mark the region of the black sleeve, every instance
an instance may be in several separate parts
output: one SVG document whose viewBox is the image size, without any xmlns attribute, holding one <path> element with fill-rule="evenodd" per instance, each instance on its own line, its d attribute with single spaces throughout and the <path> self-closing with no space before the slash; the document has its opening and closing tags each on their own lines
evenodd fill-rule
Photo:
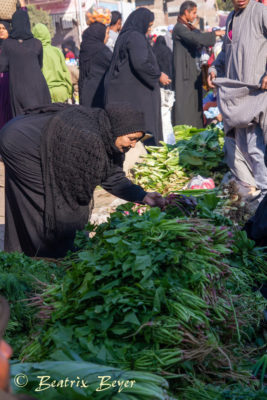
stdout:
<svg viewBox="0 0 267 400">
<path fill-rule="evenodd" d="M 182 41 L 185 45 L 192 47 L 207 46 L 207 47 L 212 46 L 214 45 L 216 40 L 216 36 L 214 32 L 210 32 L 202 33 L 196 30 L 195 31 L 191 31 L 186 27 L 179 23 L 175 26 L 175 27 L 173 31 L 173 41 L 178 40 Z"/>
<path fill-rule="evenodd" d="M 6 48 L 5 47 L 5 43 L 3 43 L 2 50 L 0 56 L 0 73 L 7 72 L 9 69 L 9 62 Z"/>
<path fill-rule="evenodd" d="M 131 64 L 134 70 L 139 77 L 149 86 L 153 88 L 158 84 L 161 73 L 157 63 L 156 59 L 151 57 L 153 51 L 150 52 L 148 47 L 149 45 L 146 40 L 141 34 L 137 32 L 133 32 L 130 36 L 127 43 L 127 47 Z"/>
<path fill-rule="evenodd" d="M 141 202 L 147 193 L 139 186 L 134 184 L 128 179 L 127 179 L 123 170 L 120 166 L 115 166 L 109 176 L 105 181 L 101 183 L 101 186 L 110 193 L 124 200 L 132 202 Z"/>
</svg>

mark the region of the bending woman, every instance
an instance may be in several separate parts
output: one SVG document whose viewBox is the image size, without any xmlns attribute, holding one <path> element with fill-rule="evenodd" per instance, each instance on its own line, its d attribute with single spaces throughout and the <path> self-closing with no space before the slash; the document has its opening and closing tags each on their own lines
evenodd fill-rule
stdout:
<svg viewBox="0 0 267 400">
<path fill-rule="evenodd" d="M 96 186 L 100 185 L 112 194 L 128 201 L 143 202 L 152 206 L 164 205 L 164 199 L 157 193 L 147 193 L 139 186 L 135 185 L 125 177 L 122 167 L 125 153 L 143 137 L 145 130 L 144 115 L 127 105 L 111 106 L 105 111 L 101 109 L 87 109 L 82 106 L 55 104 L 13 120 L 0 131 L 0 149 L 6 172 L 5 195 L 6 215 L 5 238 L 5 251 L 20 251 L 30 256 L 51 257 L 63 257 L 68 250 L 72 250 L 76 230 L 82 230 L 87 223 L 92 205 L 93 193 Z"/>
</svg>

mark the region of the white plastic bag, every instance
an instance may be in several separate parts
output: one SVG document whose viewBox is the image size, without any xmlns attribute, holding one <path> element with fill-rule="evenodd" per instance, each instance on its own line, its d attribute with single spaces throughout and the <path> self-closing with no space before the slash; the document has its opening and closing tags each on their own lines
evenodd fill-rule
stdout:
<svg viewBox="0 0 267 400">
<path fill-rule="evenodd" d="M 171 118 L 171 113 L 172 109 L 175 99 L 174 92 L 170 90 L 167 90 L 162 88 L 160 89 L 161 93 L 161 110 L 162 120 L 163 140 L 164 142 L 171 145 L 175 144 L 175 138 L 172 125 Z"/>
</svg>

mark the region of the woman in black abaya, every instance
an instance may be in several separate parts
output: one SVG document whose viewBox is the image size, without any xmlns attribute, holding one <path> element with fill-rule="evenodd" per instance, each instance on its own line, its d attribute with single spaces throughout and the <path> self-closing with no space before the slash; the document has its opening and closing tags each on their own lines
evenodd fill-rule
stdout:
<svg viewBox="0 0 267 400">
<path fill-rule="evenodd" d="M 104 77 L 111 63 L 112 53 L 108 47 L 105 44 L 108 38 L 107 27 L 103 24 L 99 22 L 94 22 L 84 31 L 82 39 L 79 61 L 80 72 L 79 83 L 79 88 L 80 104 L 90 107 L 97 107 L 104 108 Z"/>
<path fill-rule="evenodd" d="M 84 229 L 88 221 L 93 204 L 93 193 L 96 186 L 100 185 L 112 194 L 128 201 L 142 202 L 151 206 L 164 206 L 164 200 L 159 193 L 147 193 L 139 186 L 134 184 L 126 178 L 122 168 L 125 153 L 143 137 L 145 130 L 144 115 L 127 104 L 110 106 L 105 110 L 99 108 L 89 109 L 82 106 L 73 106 L 54 103 L 46 107 L 40 108 L 10 121 L 0 132 L 0 151 L 5 167 L 5 251 L 11 252 L 16 251 L 23 252 L 29 256 L 52 257 L 63 257 L 68 250 L 72 250 L 76 231 Z"/>
<path fill-rule="evenodd" d="M 27 11 L 20 9 L 13 14 L 12 21 L 12 30 L 9 38 L 4 41 L 0 58 L 0 72 L 5 72 L 9 71 L 9 82 L 10 98 L 13 117 L 22 114 L 24 109 L 50 103 L 51 101 L 49 90 L 46 82 L 41 70 L 42 66 L 42 61 L 43 51 L 41 42 L 33 37 L 30 28 L 30 23 Z"/>
<path fill-rule="evenodd" d="M 163 140 L 162 132 L 160 90 L 159 81 L 165 85 L 171 83 L 166 75 L 161 72 L 152 49 L 146 37 L 150 30 L 154 20 L 154 14 L 147 9 L 141 7 L 130 14 L 125 23 L 116 43 L 110 68 L 105 81 L 105 100 L 106 104 L 117 102 L 125 101 L 129 102 L 140 110 L 144 112 L 146 124 L 146 130 L 152 134 L 154 143 L 158 144 L 160 140 Z"/>
</svg>

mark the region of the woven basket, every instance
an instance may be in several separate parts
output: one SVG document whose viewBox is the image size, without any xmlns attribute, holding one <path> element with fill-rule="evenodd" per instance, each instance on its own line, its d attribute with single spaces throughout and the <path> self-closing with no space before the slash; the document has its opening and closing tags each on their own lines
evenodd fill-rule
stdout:
<svg viewBox="0 0 267 400">
<path fill-rule="evenodd" d="M 0 0 L 0 20 L 11 20 L 12 18 L 13 13 L 16 11 L 17 1 L 18 0 Z"/>
</svg>

